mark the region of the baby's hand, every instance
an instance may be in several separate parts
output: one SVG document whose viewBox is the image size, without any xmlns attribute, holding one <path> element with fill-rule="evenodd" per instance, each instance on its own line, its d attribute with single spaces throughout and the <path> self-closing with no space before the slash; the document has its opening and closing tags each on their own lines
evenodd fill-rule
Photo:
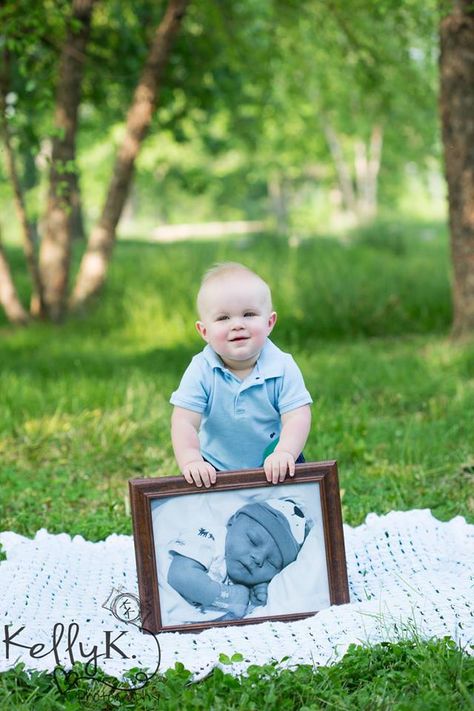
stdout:
<svg viewBox="0 0 474 711">
<path fill-rule="evenodd" d="M 267 481 L 270 483 L 276 484 L 284 481 L 287 471 L 289 472 L 290 477 L 293 477 L 295 472 L 295 461 L 293 456 L 290 452 L 282 451 L 274 451 L 264 460 L 264 469 Z"/>
<path fill-rule="evenodd" d="M 249 590 L 246 586 L 238 584 L 234 585 L 230 585 L 222 584 L 220 593 L 219 594 L 212 604 L 212 606 L 225 610 L 236 618 L 240 618 L 243 617 L 247 609 L 249 602 Z"/>
<path fill-rule="evenodd" d="M 203 483 L 206 488 L 208 488 L 216 482 L 216 470 L 211 464 L 202 460 L 195 461 L 191 461 L 183 467 L 182 473 L 186 481 L 190 484 L 194 483 L 197 487 L 201 487 Z"/>
<path fill-rule="evenodd" d="M 230 595 L 229 602 L 230 606 L 229 610 L 234 613 L 238 617 L 243 617 L 247 609 L 249 602 L 249 589 L 243 585 L 233 585 L 229 587 Z"/>
<path fill-rule="evenodd" d="M 250 604 L 253 604 L 255 606 L 262 606 L 266 604 L 268 595 L 268 583 L 262 582 L 252 587 L 250 591 Z"/>
</svg>

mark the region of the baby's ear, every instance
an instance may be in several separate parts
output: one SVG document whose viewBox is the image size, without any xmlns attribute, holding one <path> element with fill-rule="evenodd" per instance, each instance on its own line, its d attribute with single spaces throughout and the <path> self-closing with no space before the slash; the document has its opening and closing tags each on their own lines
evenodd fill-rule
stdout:
<svg viewBox="0 0 474 711">
<path fill-rule="evenodd" d="M 195 321 L 195 326 L 198 332 L 201 336 L 206 342 L 208 341 L 207 334 L 207 330 L 203 322 L 199 321 Z"/>
</svg>

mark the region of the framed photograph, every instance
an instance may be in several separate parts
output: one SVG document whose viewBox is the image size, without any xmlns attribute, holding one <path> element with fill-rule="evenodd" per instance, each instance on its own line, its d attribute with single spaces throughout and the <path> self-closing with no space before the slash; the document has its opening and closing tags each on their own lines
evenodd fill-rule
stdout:
<svg viewBox="0 0 474 711">
<path fill-rule="evenodd" d="M 267 483 L 262 469 L 218 473 L 216 484 L 207 490 L 190 485 L 181 477 L 134 479 L 129 481 L 142 622 L 143 629 L 153 633 L 173 631 L 197 631 L 216 626 L 247 624 L 271 620 L 289 621 L 303 618 L 335 604 L 348 603 L 349 599 L 337 466 L 335 461 L 297 464 L 295 476 L 277 485 Z"/>
</svg>

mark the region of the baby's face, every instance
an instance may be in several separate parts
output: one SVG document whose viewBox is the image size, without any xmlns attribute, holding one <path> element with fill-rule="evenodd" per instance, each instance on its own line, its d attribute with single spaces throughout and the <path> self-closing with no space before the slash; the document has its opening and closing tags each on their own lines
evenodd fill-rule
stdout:
<svg viewBox="0 0 474 711">
<path fill-rule="evenodd" d="M 225 545 L 225 556 L 228 575 L 234 582 L 250 586 L 269 581 L 283 568 L 283 560 L 280 552 L 273 538 L 263 526 L 242 512 L 232 519 L 228 527 Z"/>
<path fill-rule="evenodd" d="M 251 274 L 242 271 L 225 275 L 210 281 L 202 289 L 199 300 L 200 314 L 201 319 L 196 325 L 199 332 L 228 367 L 243 368 L 252 366 L 258 357 L 267 337 L 270 333 L 276 320 L 276 313 L 272 312 L 269 291 L 265 284 Z"/>
</svg>

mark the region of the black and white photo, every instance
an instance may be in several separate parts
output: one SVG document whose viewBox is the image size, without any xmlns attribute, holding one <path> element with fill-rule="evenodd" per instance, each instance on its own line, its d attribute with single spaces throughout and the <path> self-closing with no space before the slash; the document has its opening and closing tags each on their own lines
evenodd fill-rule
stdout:
<svg viewBox="0 0 474 711">
<path fill-rule="evenodd" d="M 213 625 L 250 623 L 270 619 L 296 619 L 322 610 L 333 604 L 347 601 L 347 589 L 336 465 L 330 462 L 298 464 L 295 477 L 277 486 L 268 485 L 259 469 L 220 473 L 216 485 L 210 489 L 196 489 L 179 478 L 130 480 L 142 612 L 152 630 L 200 629 Z"/>
</svg>

